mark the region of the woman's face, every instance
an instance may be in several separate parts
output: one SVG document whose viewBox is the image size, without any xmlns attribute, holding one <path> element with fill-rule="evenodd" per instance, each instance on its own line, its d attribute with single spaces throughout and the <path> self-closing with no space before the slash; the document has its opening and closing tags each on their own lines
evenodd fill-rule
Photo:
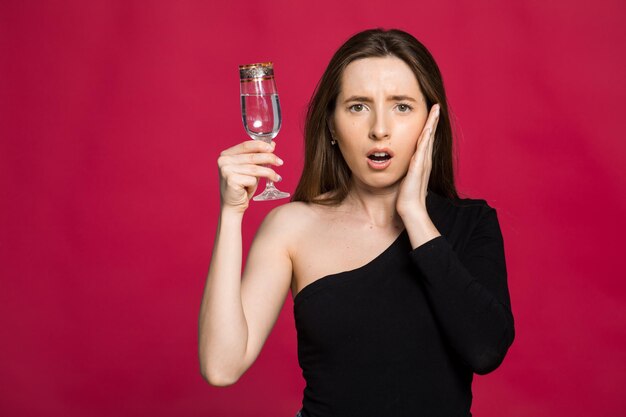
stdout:
<svg viewBox="0 0 626 417">
<path fill-rule="evenodd" d="M 397 185 L 405 177 L 411 157 L 415 154 L 417 141 L 426 121 L 428 114 L 426 102 L 416 78 L 409 66 L 397 57 L 362 58 L 349 64 L 342 74 L 341 87 L 330 123 L 340 150 L 351 171 L 355 185 L 378 189 Z"/>
</svg>

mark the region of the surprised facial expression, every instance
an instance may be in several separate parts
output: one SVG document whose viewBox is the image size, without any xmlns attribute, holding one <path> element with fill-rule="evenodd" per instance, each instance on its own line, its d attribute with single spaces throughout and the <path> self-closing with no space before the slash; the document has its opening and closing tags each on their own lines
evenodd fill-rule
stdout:
<svg viewBox="0 0 626 417">
<path fill-rule="evenodd" d="M 341 87 L 330 123 L 340 150 L 352 173 L 353 185 L 376 189 L 395 186 L 405 177 L 409 163 L 416 150 L 417 142 L 427 119 L 428 113 L 426 102 L 416 77 L 408 65 L 399 58 L 390 56 L 379 58 L 366 58 L 354 61 L 347 66 L 342 74 Z"/>
</svg>

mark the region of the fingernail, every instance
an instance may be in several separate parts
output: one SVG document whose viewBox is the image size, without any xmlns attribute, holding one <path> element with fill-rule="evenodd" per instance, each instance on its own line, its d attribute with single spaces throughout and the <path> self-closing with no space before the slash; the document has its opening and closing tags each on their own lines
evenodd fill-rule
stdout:
<svg viewBox="0 0 626 417">
<path fill-rule="evenodd" d="M 435 117 L 439 117 L 440 112 L 440 108 L 441 107 L 437 106 L 435 112 Z"/>
<path fill-rule="evenodd" d="M 282 177 L 279 175 L 277 175 L 276 183 L 277 182 L 278 182 L 282 181 Z"/>
<path fill-rule="evenodd" d="M 277 157 L 277 163 L 279 166 L 284 164 L 283 160 Z"/>
<path fill-rule="evenodd" d="M 272 141 L 271 143 L 271 147 L 274 148 L 275 148 L 276 144 L 276 142 Z"/>
</svg>

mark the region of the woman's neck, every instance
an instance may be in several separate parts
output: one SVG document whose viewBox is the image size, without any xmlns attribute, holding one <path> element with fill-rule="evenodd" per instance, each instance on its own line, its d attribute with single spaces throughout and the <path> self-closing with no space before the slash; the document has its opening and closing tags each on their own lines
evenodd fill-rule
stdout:
<svg viewBox="0 0 626 417">
<path fill-rule="evenodd" d="M 375 227 L 386 228 L 391 226 L 395 228 L 402 228 L 403 226 L 401 219 L 396 210 L 396 203 L 400 184 L 382 189 L 375 189 L 357 184 L 353 182 L 344 203 L 354 216 L 362 217 L 363 221 L 367 221 L 371 226 Z"/>
</svg>

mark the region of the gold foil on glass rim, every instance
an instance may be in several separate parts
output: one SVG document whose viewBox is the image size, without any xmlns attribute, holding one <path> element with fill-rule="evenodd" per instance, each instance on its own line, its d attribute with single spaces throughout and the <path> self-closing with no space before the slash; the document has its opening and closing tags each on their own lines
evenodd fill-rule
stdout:
<svg viewBox="0 0 626 417">
<path fill-rule="evenodd" d="M 271 79 L 274 75 L 272 62 L 268 62 L 264 63 L 259 63 L 243 65 L 239 65 L 240 79 L 243 81 L 257 79 Z"/>
</svg>

